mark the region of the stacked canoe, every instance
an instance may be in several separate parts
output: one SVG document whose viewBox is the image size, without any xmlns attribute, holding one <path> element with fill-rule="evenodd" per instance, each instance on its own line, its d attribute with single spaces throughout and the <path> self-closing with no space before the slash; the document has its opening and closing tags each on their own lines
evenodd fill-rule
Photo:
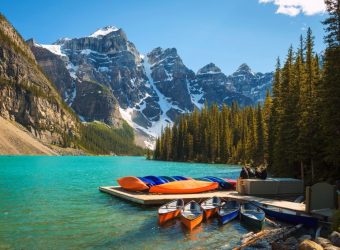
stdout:
<svg viewBox="0 0 340 250">
<path fill-rule="evenodd" d="M 142 177 L 128 176 L 117 180 L 120 186 L 124 189 L 131 191 L 147 191 L 151 193 L 174 194 L 194 193 L 198 193 L 205 192 L 218 189 L 224 190 L 228 190 L 235 189 L 236 181 L 231 179 L 224 179 L 216 177 L 210 176 L 199 178 L 192 178 L 180 176 L 146 176 Z"/>
</svg>

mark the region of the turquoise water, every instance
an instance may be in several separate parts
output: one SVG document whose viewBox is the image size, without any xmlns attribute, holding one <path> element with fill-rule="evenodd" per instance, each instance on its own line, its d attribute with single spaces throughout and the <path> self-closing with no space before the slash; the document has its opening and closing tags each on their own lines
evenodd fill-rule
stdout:
<svg viewBox="0 0 340 250">
<path fill-rule="evenodd" d="M 157 207 L 146 207 L 127 202 L 98 191 L 98 186 L 118 184 L 114 181 L 120 177 L 130 175 L 140 176 L 151 175 L 181 175 L 195 177 L 210 175 L 231 178 L 236 178 L 239 174 L 241 168 L 234 166 L 148 161 L 141 157 L 73 157 L 1 156 L 0 161 L 0 249 L 132 249 L 189 249 L 196 248 L 207 249 L 224 247 L 229 248 L 238 243 L 241 235 L 248 231 L 236 221 L 221 227 L 215 219 L 204 223 L 192 232 L 188 232 L 177 220 L 162 227 L 157 224 Z"/>
</svg>

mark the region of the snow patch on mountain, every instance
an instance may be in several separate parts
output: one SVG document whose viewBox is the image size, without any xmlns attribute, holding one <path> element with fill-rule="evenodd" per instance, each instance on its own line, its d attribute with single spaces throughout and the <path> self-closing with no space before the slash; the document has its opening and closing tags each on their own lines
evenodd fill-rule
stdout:
<svg viewBox="0 0 340 250">
<path fill-rule="evenodd" d="M 101 28 L 99 29 L 90 35 L 89 37 L 93 37 L 97 38 L 102 36 L 106 36 L 107 34 L 120 30 L 116 27 L 112 26 L 107 26 L 103 28 Z"/>
<path fill-rule="evenodd" d="M 53 45 L 39 44 L 35 44 L 46 49 L 50 51 L 50 52 L 59 56 L 66 56 L 62 51 L 61 45 Z"/>
<path fill-rule="evenodd" d="M 217 74 L 222 74 L 222 72 L 210 71 L 206 72 L 198 72 L 197 75 L 202 75 Z"/>
<path fill-rule="evenodd" d="M 170 103 L 166 97 L 160 92 L 154 83 L 153 79 L 151 75 L 151 66 L 147 60 L 147 58 L 144 58 L 143 64 L 146 75 L 148 77 L 148 81 L 151 86 L 155 91 L 158 97 L 159 97 L 159 101 L 158 103 L 161 109 L 161 115 L 159 121 L 155 122 L 152 122 L 152 126 L 147 130 L 155 136 L 159 135 L 161 132 L 162 128 L 164 128 L 169 125 L 172 125 L 171 119 L 166 114 L 173 106 L 174 108 L 174 104 Z"/>
</svg>

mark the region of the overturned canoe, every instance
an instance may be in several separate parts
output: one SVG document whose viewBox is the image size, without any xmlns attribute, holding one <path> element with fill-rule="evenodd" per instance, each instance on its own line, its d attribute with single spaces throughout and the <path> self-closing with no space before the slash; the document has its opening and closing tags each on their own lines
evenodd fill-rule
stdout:
<svg viewBox="0 0 340 250">
<path fill-rule="evenodd" d="M 143 182 L 145 183 L 143 184 L 145 184 L 149 187 L 157 185 L 155 182 L 150 179 L 143 177 L 136 177 L 139 179 Z"/>
<path fill-rule="evenodd" d="M 204 212 L 204 217 L 207 219 L 215 215 L 217 212 L 221 204 L 221 199 L 218 197 L 212 197 L 207 199 L 201 203 L 201 206 Z"/>
<path fill-rule="evenodd" d="M 223 178 L 224 180 L 232 185 L 233 189 L 235 189 L 236 188 L 237 180 L 227 178 Z"/>
<path fill-rule="evenodd" d="M 181 180 L 188 180 L 188 178 L 187 177 L 179 176 L 173 176 L 171 177 L 178 181 Z"/>
<path fill-rule="evenodd" d="M 194 180 L 182 180 L 180 181 L 176 181 L 154 186 L 151 187 L 149 191 L 151 193 L 175 194 L 195 193 L 199 193 L 214 190 L 218 188 L 218 183 L 214 182 L 209 182 Z"/>
<path fill-rule="evenodd" d="M 177 180 L 172 177 L 168 176 L 160 176 L 160 178 L 162 178 L 168 181 L 168 182 L 172 182 Z"/>
<path fill-rule="evenodd" d="M 144 183 L 143 181 L 136 177 L 132 176 L 126 176 L 128 177 L 119 178 L 117 181 L 122 188 L 127 190 L 134 191 L 144 191 L 149 189 L 149 186 Z"/>
<path fill-rule="evenodd" d="M 165 184 L 163 183 L 168 183 L 169 181 L 165 179 L 161 178 L 163 177 L 155 176 L 145 176 L 142 178 L 148 179 L 155 183 L 156 185 Z"/>
<path fill-rule="evenodd" d="M 229 190 L 234 188 L 233 185 L 226 181 L 220 178 L 211 176 L 207 176 L 202 178 L 207 179 L 213 182 L 217 182 L 219 184 L 219 188 L 225 190 Z"/>
<path fill-rule="evenodd" d="M 184 204 L 184 202 L 182 199 L 178 199 L 161 206 L 158 210 L 159 220 L 159 224 L 161 225 L 170 220 L 175 218 L 179 216 L 182 208 L 183 208 Z"/>
<path fill-rule="evenodd" d="M 181 211 L 181 222 L 190 230 L 191 230 L 197 226 L 202 222 L 203 218 L 203 211 L 201 207 L 198 203 L 194 201 L 191 201 L 185 205 Z"/>
</svg>

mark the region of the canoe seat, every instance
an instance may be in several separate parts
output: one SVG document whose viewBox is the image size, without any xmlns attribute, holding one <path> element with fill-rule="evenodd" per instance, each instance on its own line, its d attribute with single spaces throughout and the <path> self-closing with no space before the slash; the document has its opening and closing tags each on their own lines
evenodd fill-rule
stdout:
<svg viewBox="0 0 340 250">
<path fill-rule="evenodd" d="M 211 204 L 208 205 L 204 205 L 202 206 L 206 209 L 212 209 L 217 207 L 219 207 Z"/>
<path fill-rule="evenodd" d="M 193 212 L 189 211 L 186 211 L 182 212 L 182 215 L 187 218 L 189 219 L 193 219 L 197 217 L 197 216 L 201 214 L 200 212 Z"/>
<path fill-rule="evenodd" d="M 179 206 L 170 205 L 166 205 L 166 208 L 171 209 L 177 209 L 178 207 Z"/>
<path fill-rule="evenodd" d="M 250 218 L 254 219 L 258 219 L 254 214 L 250 213 L 245 213 L 243 214 Z"/>
</svg>

